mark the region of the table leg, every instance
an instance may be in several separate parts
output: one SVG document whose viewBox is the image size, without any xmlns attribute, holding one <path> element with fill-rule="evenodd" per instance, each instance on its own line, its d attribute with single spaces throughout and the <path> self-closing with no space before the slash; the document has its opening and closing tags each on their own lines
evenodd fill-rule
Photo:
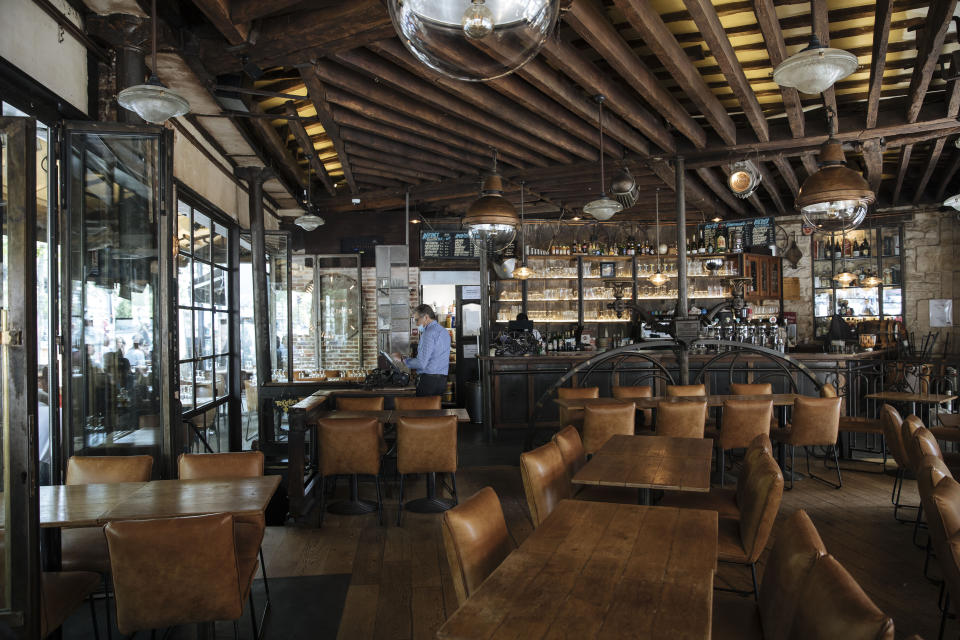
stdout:
<svg viewBox="0 0 960 640">
<path fill-rule="evenodd" d="M 650 488 L 643 488 L 639 490 L 639 504 L 648 506 L 651 504 L 650 497 Z"/>
<path fill-rule="evenodd" d="M 404 509 L 419 513 L 437 513 L 445 511 L 453 507 L 454 504 L 452 500 L 441 498 L 437 496 L 436 487 L 437 481 L 435 472 L 431 472 L 427 474 L 426 482 L 427 488 L 427 496 L 422 498 L 409 501 L 404 505 Z"/>
</svg>

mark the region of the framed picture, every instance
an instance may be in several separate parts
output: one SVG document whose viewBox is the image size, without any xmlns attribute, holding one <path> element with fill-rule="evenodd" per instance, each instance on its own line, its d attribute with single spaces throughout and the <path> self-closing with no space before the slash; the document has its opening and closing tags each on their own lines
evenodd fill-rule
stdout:
<svg viewBox="0 0 960 640">
<path fill-rule="evenodd" d="M 613 262 L 601 262 L 601 278 L 611 278 L 616 277 L 616 264 Z"/>
</svg>

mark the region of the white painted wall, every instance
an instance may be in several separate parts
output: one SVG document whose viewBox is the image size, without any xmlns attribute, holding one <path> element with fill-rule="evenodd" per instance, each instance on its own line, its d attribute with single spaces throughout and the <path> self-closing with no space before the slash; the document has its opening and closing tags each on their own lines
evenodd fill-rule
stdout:
<svg viewBox="0 0 960 640">
<path fill-rule="evenodd" d="M 61 38 L 59 25 L 31 0 L 0 0 L 0 55 L 22 71 L 84 113 L 88 113 L 87 85 L 88 81 L 86 48 L 66 31 Z M 52 4 L 79 26 L 83 26 L 80 16 L 65 0 L 51 0 Z"/>
</svg>

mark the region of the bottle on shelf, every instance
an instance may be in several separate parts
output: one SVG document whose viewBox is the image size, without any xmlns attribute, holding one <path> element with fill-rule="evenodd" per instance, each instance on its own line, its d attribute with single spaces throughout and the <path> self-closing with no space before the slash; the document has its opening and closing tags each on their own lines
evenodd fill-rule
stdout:
<svg viewBox="0 0 960 640">
<path fill-rule="evenodd" d="M 867 237 L 865 237 L 862 243 L 860 248 L 860 252 L 862 257 L 870 257 L 870 250 L 869 241 Z"/>
<path fill-rule="evenodd" d="M 847 257 L 852 257 L 852 247 L 851 240 L 845 236 L 842 240 L 842 256 Z"/>
<path fill-rule="evenodd" d="M 842 256 L 841 252 L 842 248 L 841 244 L 835 240 L 833 242 L 833 258 L 841 258 Z"/>
<path fill-rule="evenodd" d="M 856 258 L 861 256 L 861 248 L 859 244 L 855 238 L 852 244 L 852 256 Z"/>
<path fill-rule="evenodd" d="M 719 230 L 719 232 L 716 237 L 716 246 L 715 248 L 717 253 L 725 253 L 727 250 L 727 240 L 726 235 L 723 230 Z"/>
</svg>

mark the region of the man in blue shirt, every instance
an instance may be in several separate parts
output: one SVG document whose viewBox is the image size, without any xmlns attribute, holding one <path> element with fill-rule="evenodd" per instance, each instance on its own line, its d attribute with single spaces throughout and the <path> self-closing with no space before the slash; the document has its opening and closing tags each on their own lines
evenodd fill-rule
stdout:
<svg viewBox="0 0 960 640">
<path fill-rule="evenodd" d="M 451 341 L 448 331 L 438 324 L 434 310 L 429 305 L 421 304 L 414 309 L 414 319 L 421 334 L 416 357 L 404 358 L 398 353 L 393 354 L 398 360 L 402 360 L 407 367 L 418 371 L 416 396 L 432 396 L 443 395 L 446 389 Z"/>
</svg>

